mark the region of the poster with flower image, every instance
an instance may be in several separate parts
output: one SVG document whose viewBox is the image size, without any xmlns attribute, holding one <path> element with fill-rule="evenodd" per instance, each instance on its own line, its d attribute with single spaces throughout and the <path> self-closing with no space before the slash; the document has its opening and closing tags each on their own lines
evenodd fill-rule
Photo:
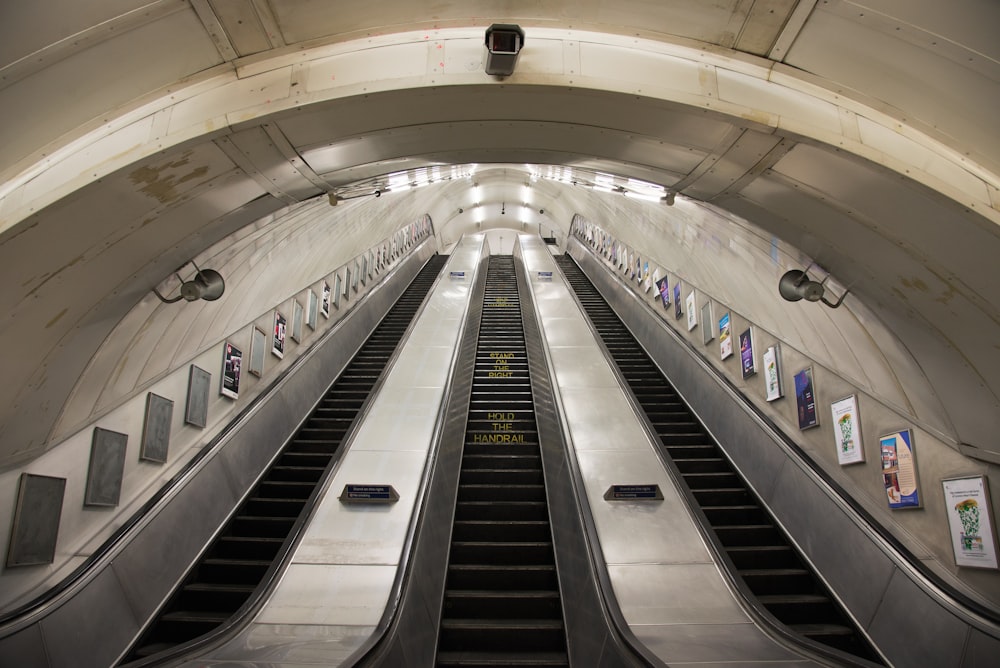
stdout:
<svg viewBox="0 0 1000 668">
<path fill-rule="evenodd" d="M 852 395 L 843 399 L 833 402 L 831 406 L 835 440 L 837 445 L 838 463 L 842 465 L 864 462 L 864 452 L 861 434 L 861 429 L 856 396 Z"/>
<path fill-rule="evenodd" d="M 942 481 L 951 537 L 956 565 L 977 568 L 998 569 L 996 534 L 991 512 L 991 504 L 986 477 L 979 475 L 948 479 Z"/>
</svg>

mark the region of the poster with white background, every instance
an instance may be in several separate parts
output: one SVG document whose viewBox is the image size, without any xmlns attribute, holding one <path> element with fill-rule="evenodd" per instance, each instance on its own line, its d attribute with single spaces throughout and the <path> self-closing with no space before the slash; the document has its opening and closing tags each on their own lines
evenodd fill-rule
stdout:
<svg viewBox="0 0 1000 668">
<path fill-rule="evenodd" d="M 979 568 L 998 569 L 998 564 L 995 532 L 991 514 L 991 507 L 986 479 L 982 476 L 970 476 L 962 478 L 947 479 L 942 481 L 947 512 L 956 565 Z"/>
</svg>

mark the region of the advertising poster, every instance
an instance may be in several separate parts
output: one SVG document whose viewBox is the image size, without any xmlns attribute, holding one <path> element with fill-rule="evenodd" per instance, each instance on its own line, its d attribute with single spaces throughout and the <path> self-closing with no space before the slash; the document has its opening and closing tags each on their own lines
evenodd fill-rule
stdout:
<svg viewBox="0 0 1000 668">
<path fill-rule="evenodd" d="M 279 358 L 283 358 L 283 354 L 285 345 L 285 341 L 287 322 L 284 316 L 280 312 L 275 311 L 272 345 L 272 353 Z"/>
<path fill-rule="evenodd" d="M 696 327 L 698 322 L 697 317 L 695 292 L 693 290 L 686 296 L 687 325 L 688 331 L 692 331 Z"/>
<path fill-rule="evenodd" d="M 812 368 L 808 367 L 797 373 L 794 378 L 799 430 L 807 429 L 818 425 L 818 419 L 815 402 Z"/>
<path fill-rule="evenodd" d="M 221 394 L 234 399 L 238 398 L 243 355 L 242 351 L 227 341 L 225 345 L 224 364 L 222 376 Z"/>
<path fill-rule="evenodd" d="M 702 329 L 703 333 L 703 344 L 707 345 L 709 343 L 714 339 L 715 329 L 711 324 L 713 322 L 712 305 L 711 301 L 707 301 L 702 307 L 701 314 L 701 320 L 704 324 Z"/>
<path fill-rule="evenodd" d="M 662 301 L 665 308 L 669 307 L 670 303 L 668 280 L 667 276 L 665 276 L 656 282 L 657 287 Z"/>
<path fill-rule="evenodd" d="M 752 328 L 747 329 L 739 335 L 740 347 L 740 352 L 742 375 L 744 381 L 756 374 L 754 354 L 752 338 Z"/>
<path fill-rule="evenodd" d="M 649 262 L 645 261 L 643 264 L 642 272 L 637 280 L 645 284 L 648 290 L 650 283 L 650 279 Z"/>
<path fill-rule="evenodd" d="M 865 460 L 859 415 L 856 396 L 853 395 L 835 402 L 831 405 L 835 439 L 837 446 L 838 462 L 842 465 L 862 462 Z"/>
<path fill-rule="evenodd" d="M 780 363 L 778 348 L 777 346 L 771 346 L 765 352 L 763 356 L 763 363 L 766 387 L 766 400 L 770 402 L 782 397 L 783 393 L 781 382 Z"/>
<path fill-rule="evenodd" d="M 890 509 L 921 508 L 917 478 L 916 465 L 911 433 L 908 429 L 880 437 L 880 447 L 884 485 Z"/>
<path fill-rule="evenodd" d="M 996 536 L 991 514 L 991 503 L 985 476 L 970 476 L 962 478 L 947 479 L 942 481 L 952 543 L 957 566 L 997 569 L 998 565 Z"/>
<path fill-rule="evenodd" d="M 321 313 L 325 318 L 329 318 L 330 312 L 331 289 L 328 283 L 324 280 L 323 284 L 321 302 Z"/>
<path fill-rule="evenodd" d="M 679 281 L 673 286 L 674 311 L 675 319 L 680 319 L 683 313 L 681 298 L 681 285 Z"/>
<path fill-rule="evenodd" d="M 721 359 L 725 360 L 733 355 L 733 342 L 731 337 L 730 324 L 730 313 L 727 313 L 719 319 L 719 335 Z"/>
</svg>

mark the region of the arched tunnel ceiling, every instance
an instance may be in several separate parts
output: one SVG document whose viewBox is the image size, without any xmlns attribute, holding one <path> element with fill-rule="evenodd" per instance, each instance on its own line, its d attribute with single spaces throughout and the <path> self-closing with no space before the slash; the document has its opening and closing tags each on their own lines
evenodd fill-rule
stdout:
<svg viewBox="0 0 1000 668">
<path fill-rule="evenodd" d="M 809 254 L 874 309 L 889 309 L 953 345 L 995 396 L 1000 357 L 991 343 L 998 328 L 998 250 L 1000 138 L 993 115 L 1000 97 L 1000 47 L 988 27 L 1000 24 L 998 6 L 971 0 L 956 3 L 759 0 L 506 3 L 501 17 L 489 2 L 423 4 L 396 0 L 368 4 L 289 0 L 107 0 L 83 4 L 65 1 L 5 5 L 0 23 L 0 179 L 0 252 L 7 318 L 0 335 L 5 350 L 23 348 L 24 332 L 31 332 L 30 352 L 13 359 L 3 397 L 1 449 L 26 454 L 44 449 L 48 429 L 90 356 L 117 321 L 172 270 L 233 231 L 277 210 L 391 172 L 428 165 L 497 164 L 510 186 L 491 190 L 501 200 L 526 177 L 514 164 L 569 165 L 653 182 L 738 215 Z M 501 83 L 482 73 L 482 29 L 492 21 L 521 23 L 529 34 L 516 75 Z M 552 211 L 574 214 L 574 187 L 554 184 Z M 461 193 L 442 193 L 450 208 L 438 210 L 438 229 L 446 229 Z M 565 231 L 569 215 L 555 221 Z"/>
</svg>

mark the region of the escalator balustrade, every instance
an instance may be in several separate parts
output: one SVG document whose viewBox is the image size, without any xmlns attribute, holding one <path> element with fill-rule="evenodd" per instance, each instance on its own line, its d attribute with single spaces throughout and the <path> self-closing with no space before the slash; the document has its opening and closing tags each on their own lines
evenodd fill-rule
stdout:
<svg viewBox="0 0 1000 668">
<path fill-rule="evenodd" d="M 489 261 L 482 317 L 457 497 L 437 655 L 438 666 L 568 666 L 564 625 L 553 549 L 514 262 L 511 256 L 492 256 Z"/>
</svg>

